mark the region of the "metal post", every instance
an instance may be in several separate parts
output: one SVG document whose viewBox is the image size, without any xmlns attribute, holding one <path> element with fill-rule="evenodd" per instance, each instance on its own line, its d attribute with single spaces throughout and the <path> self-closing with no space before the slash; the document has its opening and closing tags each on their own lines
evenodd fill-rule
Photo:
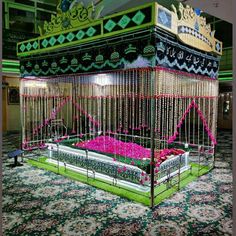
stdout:
<svg viewBox="0 0 236 236">
<path fill-rule="evenodd" d="M 181 167 L 181 161 L 183 156 L 184 155 L 180 154 L 179 163 L 178 169 L 179 167 L 178 174 L 178 190 L 180 190 L 180 182 L 181 178 L 180 180 L 181 171 L 180 173 Z"/>
<path fill-rule="evenodd" d="M 198 178 L 200 175 L 200 168 L 201 158 L 201 154 L 200 151 L 201 153 L 201 148 L 200 147 L 202 146 L 198 147 Z"/>
<path fill-rule="evenodd" d="M 59 172 L 59 143 L 57 143 L 57 158 L 58 170 L 58 174 Z"/>
<path fill-rule="evenodd" d="M 20 149 L 23 150 L 23 145 L 22 145 L 24 140 L 26 139 L 25 134 L 25 126 L 24 122 L 25 116 L 25 111 L 23 109 L 23 105 L 26 105 L 24 104 L 23 103 L 23 98 L 24 97 L 20 96 L 20 112 L 21 110 L 20 115 L 21 124 L 20 133 Z M 21 79 L 20 81 L 20 94 L 23 94 L 23 90 L 21 82 Z"/>
<path fill-rule="evenodd" d="M 85 150 L 86 155 L 87 169 L 87 182 L 89 177 L 88 168 L 88 150 Z"/>
<path fill-rule="evenodd" d="M 76 114 L 75 115 L 75 110 L 76 110 L 73 103 L 74 102 L 76 97 L 75 94 L 76 94 L 75 91 L 75 86 L 76 88 L 75 83 L 75 76 L 72 81 L 72 86 L 71 91 L 72 89 L 71 93 L 72 91 L 71 105 L 72 115 L 71 119 L 72 117 L 71 121 L 72 119 L 72 130 L 75 130 L 76 129 L 75 124 L 76 126 L 76 122 L 74 118 Z"/>
<path fill-rule="evenodd" d="M 155 101 L 154 97 L 155 93 L 154 91 L 155 87 L 155 74 L 153 70 L 151 70 L 151 82 L 150 86 L 151 104 L 151 112 L 150 110 L 151 120 L 150 128 L 151 134 L 151 161 L 150 166 L 151 184 L 151 189 L 150 196 L 151 198 L 150 205 L 152 209 L 154 206 L 154 196 L 155 198 L 154 189 L 154 167 L 155 163 L 154 162 L 154 154 L 155 144 L 154 142 L 155 136 L 154 132 L 155 118 L 156 113 L 155 108 Z M 152 59 L 152 68 L 155 67 L 155 55 Z"/>
<path fill-rule="evenodd" d="M 171 183 L 171 178 L 170 174 L 171 170 L 171 166 L 167 168 L 167 183 L 166 184 L 167 190 L 170 189 L 172 184 Z"/>
<path fill-rule="evenodd" d="M 212 167 L 214 170 L 215 166 L 215 147 L 213 147 L 213 165 Z"/>
</svg>

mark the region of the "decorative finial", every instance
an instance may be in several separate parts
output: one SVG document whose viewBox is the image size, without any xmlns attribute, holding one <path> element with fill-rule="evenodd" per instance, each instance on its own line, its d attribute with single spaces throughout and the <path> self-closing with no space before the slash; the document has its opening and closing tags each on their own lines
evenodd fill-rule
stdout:
<svg viewBox="0 0 236 236">
<path fill-rule="evenodd" d="M 54 15 L 51 16 L 51 21 L 49 22 L 45 21 L 44 24 L 43 28 L 39 27 L 40 36 L 48 34 L 51 34 L 78 27 L 87 23 L 90 23 L 95 20 L 99 18 L 104 7 L 102 4 L 98 4 L 100 5 L 95 9 L 95 7 L 93 3 L 93 0 L 86 8 L 81 0 L 61 0 L 60 1 L 57 7 L 58 14 L 56 16 Z"/>
</svg>

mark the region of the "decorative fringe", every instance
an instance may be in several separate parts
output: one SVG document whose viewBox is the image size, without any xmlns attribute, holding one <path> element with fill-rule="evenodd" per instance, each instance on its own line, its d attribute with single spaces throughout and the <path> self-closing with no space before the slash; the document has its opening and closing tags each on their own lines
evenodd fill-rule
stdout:
<svg viewBox="0 0 236 236">
<path fill-rule="evenodd" d="M 218 81 L 207 77 L 168 69 L 160 67 L 154 68 L 128 69 L 96 74 L 88 74 L 68 76 L 58 76 L 33 80 L 21 79 L 21 97 L 22 123 L 24 147 L 29 148 L 37 145 L 43 147 L 45 141 L 51 138 L 58 140 L 67 135 L 73 135 L 85 141 L 100 135 L 107 135 L 122 141 L 136 143 L 146 148 L 150 148 L 150 136 L 153 131 L 155 150 L 167 149 L 171 144 L 186 143 L 193 145 L 216 145 L 216 119 L 218 88 Z M 152 113 L 156 117 L 153 125 L 152 121 Z"/>
</svg>

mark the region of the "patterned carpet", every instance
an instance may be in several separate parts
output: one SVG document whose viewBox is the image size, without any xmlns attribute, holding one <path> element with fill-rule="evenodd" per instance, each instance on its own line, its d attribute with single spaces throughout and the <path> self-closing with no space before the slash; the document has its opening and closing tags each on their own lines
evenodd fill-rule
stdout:
<svg viewBox="0 0 236 236">
<path fill-rule="evenodd" d="M 42 170 L 33 168 L 27 164 L 23 166 L 11 169 L 8 165 L 14 160 L 8 160 L 7 155 L 9 151 L 14 150 L 18 140 L 16 135 L 3 136 L 3 225 L 4 235 L 26 235 L 30 236 L 37 235 L 56 235 L 74 236 L 81 235 L 87 236 L 91 235 L 116 236 L 146 235 L 144 236 L 155 235 L 175 236 L 187 235 L 191 236 L 198 235 L 204 235 L 208 236 L 213 235 L 232 235 L 232 135 L 230 131 L 219 131 L 218 138 L 218 142 L 216 168 L 210 173 L 199 178 L 197 181 L 193 182 L 169 199 L 162 203 L 153 210 L 140 204 L 135 203 L 87 185 L 67 179 L 61 176 Z"/>
</svg>

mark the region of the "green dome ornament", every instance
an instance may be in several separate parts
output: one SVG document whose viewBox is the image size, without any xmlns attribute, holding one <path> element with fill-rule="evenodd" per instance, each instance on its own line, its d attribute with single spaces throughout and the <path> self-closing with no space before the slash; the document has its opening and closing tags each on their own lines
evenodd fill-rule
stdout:
<svg viewBox="0 0 236 236">
<path fill-rule="evenodd" d="M 78 64 L 78 60 L 74 57 L 71 61 L 71 66 L 77 66 Z"/>
<path fill-rule="evenodd" d="M 54 60 L 54 62 L 52 62 L 51 67 L 52 69 L 56 69 L 57 68 L 57 64 Z"/>
<path fill-rule="evenodd" d="M 120 56 L 118 52 L 115 51 L 111 54 L 110 59 L 112 62 L 118 62 L 120 60 Z"/>
<path fill-rule="evenodd" d="M 104 62 L 104 58 L 103 55 L 100 54 L 96 56 L 95 60 L 97 64 L 102 64 Z"/>
<path fill-rule="evenodd" d="M 34 67 L 35 72 L 36 71 L 39 71 L 40 67 L 37 63 L 36 63 Z"/>
<path fill-rule="evenodd" d="M 150 44 L 148 44 L 143 50 L 143 56 L 146 57 L 151 57 L 155 55 L 156 51 L 154 46 Z"/>
</svg>

